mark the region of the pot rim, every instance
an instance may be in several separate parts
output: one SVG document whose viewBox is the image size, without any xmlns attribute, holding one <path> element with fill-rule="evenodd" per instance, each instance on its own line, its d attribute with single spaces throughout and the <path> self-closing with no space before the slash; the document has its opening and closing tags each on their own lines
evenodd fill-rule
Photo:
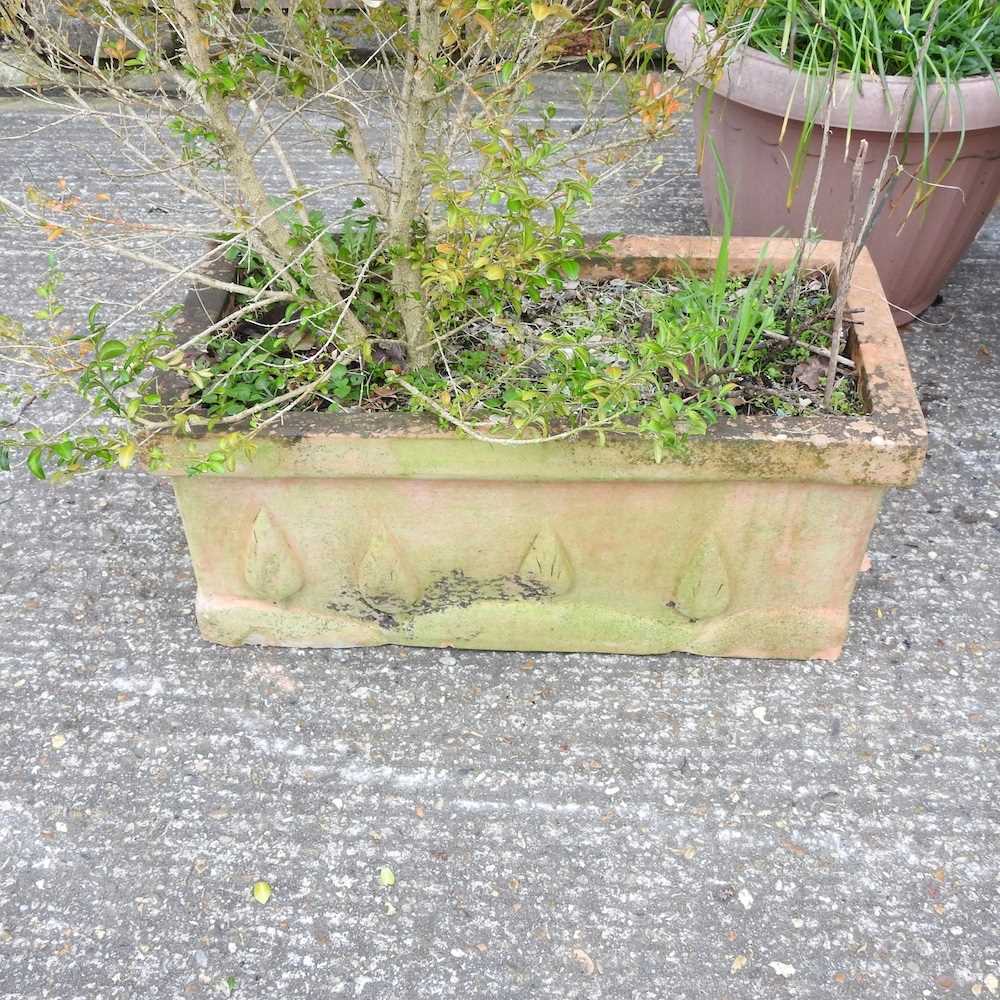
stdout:
<svg viewBox="0 0 1000 1000">
<path fill-rule="evenodd" d="M 239 478 L 360 477 L 553 481 L 786 480 L 854 485 L 909 485 L 916 480 L 926 449 L 926 429 L 902 344 L 868 250 L 857 260 L 847 307 L 862 314 L 850 342 L 867 413 L 851 417 L 823 414 L 791 418 L 764 415 L 723 418 L 702 437 L 690 438 L 684 455 L 667 455 L 659 465 L 653 461 L 651 441 L 637 435 L 609 432 L 603 445 L 594 431 L 575 438 L 513 447 L 464 437 L 425 414 L 294 412 L 258 434 L 255 459 L 222 475 Z M 710 237 L 635 236 L 614 239 L 609 253 L 586 264 L 582 275 L 596 280 L 625 276 L 639 281 L 682 268 L 710 274 L 718 257 L 721 239 Z M 764 263 L 782 269 L 794 260 L 799 240 L 733 237 L 729 244 L 730 273 L 752 273 Z M 230 293 L 203 286 L 190 291 L 174 329 L 178 340 L 189 339 L 223 316 Z M 158 473 L 170 477 L 185 477 L 193 440 L 164 433 L 154 441 L 169 461 Z M 835 280 L 842 244 L 823 240 L 804 257 L 802 268 L 829 268 Z M 194 433 L 194 450 L 208 452 L 222 432 L 248 429 L 237 422 L 220 431 Z M 230 278 L 235 266 L 219 257 L 204 268 L 216 278 Z"/>
<path fill-rule="evenodd" d="M 808 83 L 821 80 L 793 68 L 769 54 L 744 44 L 740 45 L 714 86 L 715 94 L 778 117 L 804 121 L 813 116 L 820 125 L 827 105 L 809 116 Z M 1000 128 L 1000 93 L 992 76 L 967 77 L 952 85 L 932 84 L 928 89 L 928 116 L 917 107 L 908 133 L 922 135 L 928 117 L 932 134 Z M 884 85 L 878 76 L 840 73 L 834 86 L 834 105 L 831 126 L 859 131 L 892 133 L 894 118 L 912 78 L 903 76 L 886 76 Z M 679 66 L 697 79 L 706 77 L 705 65 L 718 41 L 715 30 L 692 4 L 686 3 L 675 11 L 666 32 L 666 47 Z"/>
</svg>

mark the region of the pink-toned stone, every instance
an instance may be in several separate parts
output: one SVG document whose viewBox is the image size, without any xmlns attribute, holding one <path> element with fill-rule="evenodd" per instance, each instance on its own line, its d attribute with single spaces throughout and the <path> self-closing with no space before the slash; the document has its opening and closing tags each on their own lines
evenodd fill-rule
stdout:
<svg viewBox="0 0 1000 1000">
<path fill-rule="evenodd" d="M 186 476 L 189 442 L 163 439 L 198 578 L 197 614 L 204 637 L 223 643 L 341 646 L 387 643 L 523 650 L 589 650 L 626 653 L 691 652 L 716 655 L 806 658 L 837 656 L 846 635 L 849 601 L 884 490 L 913 482 L 924 457 L 925 431 L 900 342 L 868 257 L 857 268 L 849 307 L 864 309 L 852 349 L 870 412 L 863 417 L 747 418 L 725 421 L 681 455 L 654 463 L 649 441 L 610 434 L 606 447 L 589 438 L 512 447 L 472 440 L 441 429 L 432 420 L 398 414 L 295 414 L 278 430 L 260 435 L 255 456 L 231 474 Z M 665 273 L 684 260 L 697 270 L 713 267 L 717 240 L 635 237 L 617 241 L 612 259 L 590 267 L 590 275 Z M 734 240 L 730 250 L 734 272 L 757 267 L 762 240 Z M 767 260 L 780 268 L 795 252 L 792 241 L 775 240 L 767 247 Z M 839 245 L 819 245 L 809 263 L 836 268 Z M 206 323 L 205 296 L 188 303 L 187 322 Z M 196 447 L 211 451 L 214 436 L 204 435 Z"/>
</svg>

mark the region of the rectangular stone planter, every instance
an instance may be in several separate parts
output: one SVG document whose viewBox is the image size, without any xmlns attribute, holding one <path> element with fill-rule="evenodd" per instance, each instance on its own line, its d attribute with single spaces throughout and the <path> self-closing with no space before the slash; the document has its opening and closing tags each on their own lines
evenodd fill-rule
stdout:
<svg viewBox="0 0 1000 1000">
<path fill-rule="evenodd" d="M 300 414 L 260 436 L 255 456 L 232 473 L 188 477 L 191 441 L 162 439 L 198 578 L 197 614 L 203 636 L 215 642 L 338 647 L 388 643 L 494 649 L 666 653 L 792 658 L 835 658 L 846 636 L 850 597 L 884 491 L 914 482 L 924 458 L 925 429 L 901 343 L 868 257 L 856 269 L 848 306 L 863 310 L 850 346 L 869 413 L 860 417 L 740 418 L 722 422 L 680 456 L 654 464 L 650 442 L 629 435 L 609 436 L 606 446 L 590 438 L 517 446 L 492 445 L 440 429 L 435 420 L 396 414 Z M 713 268 L 718 242 L 710 238 L 630 238 L 617 240 L 612 260 L 590 266 L 589 276 L 649 277 L 686 263 L 697 271 Z M 180 333 L 185 337 L 221 315 L 221 295 L 210 290 L 189 295 Z M 742 273 L 756 268 L 764 241 L 738 238 L 731 246 L 732 269 Z M 773 239 L 766 250 L 769 261 L 780 268 L 792 259 L 794 242 Z M 823 243 L 808 262 L 836 269 L 840 244 Z M 198 451 L 213 449 L 212 434 L 195 440 Z"/>
</svg>

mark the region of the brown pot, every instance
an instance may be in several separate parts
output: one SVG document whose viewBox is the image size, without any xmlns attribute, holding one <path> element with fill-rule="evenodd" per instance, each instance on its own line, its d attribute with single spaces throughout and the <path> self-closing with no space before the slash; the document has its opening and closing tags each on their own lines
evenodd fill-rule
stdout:
<svg viewBox="0 0 1000 1000">
<path fill-rule="evenodd" d="M 680 650 L 713 655 L 800 658 L 837 656 L 846 634 L 850 598 L 872 526 L 887 487 L 912 483 L 924 459 L 925 429 L 898 334 L 881 296 L 876 271 L 866 253 L 859 262 L 847 303 L 864 316 L 849 344 L 869 411 L 862 416 L 746 417 L 721 422 L 679 454 L 654 463 L 650 441 L 612 433 L 604 446 L 592 436 L 514 446 L 461 437 L 428 418 L 396 413 L 294 413 L 258 436 L 255 454 L 228 473 L 188 476 L 189 462 L 219 447 L 219 430 L 193 441 L 165 436 L 158 442 L 179 502 L 198 584 L 197 615 L 203 636 L 215 642 L 300 646 L 354 646 L 390 643 L 487 649 L 660 653 Z M 609 258 L 586 268 L 588 276 L 645 278 L 683 268 L 711 274 L 718 254 L 718 239 L 634 237 L 617 241 Z M 754 272 L 762 257 L 779 269 L 793 260 L 794 241 L 733 240 L 729 252 L 734 273 Z M 210 289 L 190 295 L 177 332 L 185 340 L 218 319 L 226 306 L 226 293 Z M 808 263 L 837 270 L 839 245 L 822 242 Z"/>
<path fill-rule="evenodd" d="M 906 324 L 931 304 L 1000 196 L 1000 93 L 991 77 L 968 78 L 944 92 L 940 86 L 929 87 L 927 104 L 933 147 L 929 157 L 929 177 L 945 185 L 911 214 L 916 184 L 903 177 L 875 227 L 868 244 L 897 324 Z M 732 53 L 710 99 L 703 91 L 695 110 L 700 150 L 707 133 L 714 142 L 733 194 L 735 235 L 768 236 L 780 231 L 795 235 L 801 234 L 819 157 L 826 107 L 811 116 L 818 122 L 810 138 L 807 162 L 790 208 L 787 204 L 793 162 L 807 116 L 808 89 L 827 86 L 794 70 L 771 56 L 745 46 Z M 841 239 L 849 213 L 850 175 L 859 140 L 867 139 L 869 147 L 864 179 L 867 191 L 873 186 L 888 150 L 894 121 L 910 80 L 888 76 L 886 89 L 877 77 L 862 77 L 861 86 L 844 74 L 836 85 L 829 150 L 813 223 L 825 239 Z M 675 61 L 697 78 L 717 43 L 712 30 L 691 5 L 684 5 L 671 22 L 666 45 Z M 894 149 L 909 173 L 917 175 L 924 155 L 924 113 L 916 112 L 909 136 L 898 136 Z M 713 155 L 704 148 L 701 174 L 706 208 L 712 232 L 720 232 L 723 222 Z M 850 137 L 850 155 L 843 155 Z"/>
</svg>

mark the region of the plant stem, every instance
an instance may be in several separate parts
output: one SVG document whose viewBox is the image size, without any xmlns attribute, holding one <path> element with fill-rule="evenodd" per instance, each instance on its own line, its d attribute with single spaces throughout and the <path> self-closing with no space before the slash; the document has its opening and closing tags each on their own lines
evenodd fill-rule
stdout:
<svg viewBox="0 0 1000 1000">
<path fill-rule="evenodd" d="M 219 146 L 232 175 L 254 214 L 256 224 L 273 254 L 277 254 L 282 261 L 293 259 L 295 254 L 286 229 L 270 210 L 270 201 L 246 144 L 229 117 L 227 100 L 207 83 L 200 88 L 201 101 L 214 130 L 221 137 Z M 193 0 L 176 0 L 184 45 L 196 70 L 205 77 L 211 75 L 212 63 L 207 40 L 200 27 L 198 10 Z M 326 266 L 320 249 L 314 256 L 316 270 L 312 280 L 316 292 L 343 311 L 343 326 L 350 342 L 356 345 L 368 340 L 368 332 L 344 302 L 337 281 Z"/>
<path fill-rule="evenodd" d="M 391 279 L 403 325 L 404 338 L 407 346 L 407 368 L 413 370 L 428 365 L 432 359 L 432 337 L 422 296 L 420 271 L 409 256 L 413 247 L 414 227 L 420 215 L 420 201 L 425 175 L 424 158 L 429 120 L 435 96 L 433 63 L 441 46 L 441 23 L 438 5 L 432 0 L 408 0 L 408 22 L 410 36 L 419 35 L 416 50 L 408 53 L 401 97 L 403 104 L 401 133 L 396 155 L 398 163 L 398 183 L 393 196 L 388 225 L 388 234 L 394 256 Z"/>
<path fill-rule="evenodd" d="M 868 150 L 868 140 L 861 140 L 852 170 L 848 221 L 842 244 L 838 273 L 838 287 L 834 307 L 834 314 L 830 346 L 831 358 L 828 366 L 823 404 L 830 409 L 836 378 L 836 356 L 840 349 L 845 311 L 855 264 L 859 253 L 857 243 L 861 237 L 858 215 L 859 204 L 863 182 L 863 172 Z"/>
</svg>

